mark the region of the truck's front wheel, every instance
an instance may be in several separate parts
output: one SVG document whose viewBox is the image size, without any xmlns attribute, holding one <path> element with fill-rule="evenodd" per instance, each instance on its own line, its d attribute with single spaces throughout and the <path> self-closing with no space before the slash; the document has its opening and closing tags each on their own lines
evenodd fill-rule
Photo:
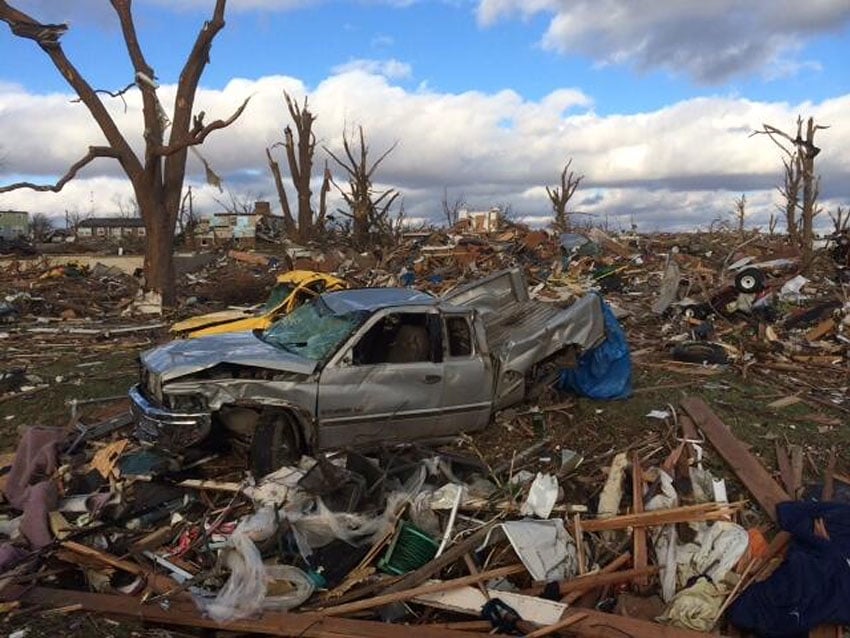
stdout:
<svg viewBox="0 0 850 638">
<path fill-rule="evenodd" d="M 295 418 L 291 413 L 283 412 L 271 412 L 261 414 L 253 436 L 250 452 L 250 459 L 251 469 L 256 479 L 279 469 L 282 466 L 296 463 L 300 458 L 302 447 L 299 426 Z"/>
</svg>

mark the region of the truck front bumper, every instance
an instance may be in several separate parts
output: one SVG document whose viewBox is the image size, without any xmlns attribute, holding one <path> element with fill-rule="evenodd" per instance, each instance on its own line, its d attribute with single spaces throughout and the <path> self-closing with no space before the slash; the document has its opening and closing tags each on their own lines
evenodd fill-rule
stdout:
<svg viewBox="0 0 850 638">
<path fill-rule="evenodd" d="M 211 429 L 211 415 L 206 412 L 186 413 L 176 412 L 157 405 L 147 398 L 139 385 L 135 385 L 130 389 L 131 409 L 135 424 L 135 435 L 141 442 L 153 444 L 163 449 L 177 452 L 206 438 Z"/>
</svg>

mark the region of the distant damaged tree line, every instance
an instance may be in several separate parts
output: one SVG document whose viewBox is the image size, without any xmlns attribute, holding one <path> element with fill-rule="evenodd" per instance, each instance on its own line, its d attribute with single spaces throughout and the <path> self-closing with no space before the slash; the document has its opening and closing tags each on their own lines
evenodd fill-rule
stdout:
<svg viewBox="0 0 850 638">
<path fill-rule="evenodd" d="M 134 70 L 133 81 L 117 92 L 93 87 L 66 55 L 59 41 L 68 29 L 68 24 L 47 24 L 0 0 L 0 20 L 7 24 L 13 36 L 33 41 L 47 56 L 84 105 L 105 138 L 105 144 L 93 145 L 54 184 L 40 184 L 24 181 L 0 187 L 0 193 L 26 188 L 42 192 L 58 192 L 86 166 L 101 157 L 117 161 L 131 184 L 136 204 L 146 232 L 144 266 L 145 290 L 160 296 L 163 306 L 173 306 L 177 302 L 173 250 L 178 221 L 183 228 L 184 186 L 189 150 L 203 163 L 208 183 L 221 187 L 221 180 L 198 150 L 210 134 L 230 126 L 242 115 L 248 103 L 248 98 L 226 118 L 207 122 L 203 111 L 195 112 L 194 107 L 199 82 L 210 58 L 213 41 L 225 25 L 226 0 L 216 0 L 211 14 L 199 30 L 182 68 L 170 114 L 159 100 L 157 75 L 150 65 L 139 42 L 132 10 L 132 0 L 110 0 L 120 25 L 127 54 Z M 379 238 L 385 241 L 402 226 L 403 210 L 392 218 L 392 207 L 400 202 L 398 193 L 392 189 L 382 191 L 375 188 L 374 172 L 395 145 L 371 162 L 363 131 L 360 127 L 355 145 L 344 135 L 344 156 L 329 154 L 348 176 L 347 188 L 336 186 L 349 209 L 338 211 L 345 221 L 338 226 L 349 233 L 355 246 L 363 249 Z M 315 138 L 311 130 L 314 119 L 305 102 L 301 108 L 286 95 L 286 103 L 295 126 L 295 133 L 287 126 L 283 143 L 297 197 L 297 221 L 289 207 L 279 167 L 267 148 L 267 157 L 278 187 L 287 235 L 305 242 L 322 234 L 330 216 L 326 213 L 326 196 L 333 182 L 326 163 L 317 212 L 312 207 L 310 184 Z M 141 153 L 136 150 L 107 109 L 102 96 L 124 99 L 124 95 L 136 89 L 141 93 L 144 138 Z"/>
<path fill-rule="evenodd" d="M 343 153 L 336 153 L 323 145 L 323 150 L 346 175 L 346 187 L 335 183 L 326 159 L 324 165 L 317 209 L 313 206 L 312 179 L 316 142 L 312 126 L 317 117 L 310 111 L 307 97 L 300 106 L 285 91 L 284 100 L 296 131 L 287 125 L 284 130 L 284 140 L 266 148 L 265 152 L 283 214 L 283 224 L 287 236 L 302 243 L 326 238 L 331 221 L 335 231 L 349 239 L 355 248 L 360 249 L 391 244 L 398 240 L 404 220 L 404 211 L 400 201 L 400 193 L 394 189 L 380 189 L 375 186 L 374 179 L 377 169 L 396 147 L 395 143 L 373 160 L 361 125 L 357 128 L 355 141 L 350 140 L 347 131 L 343 133 Z M 297 201 L 297 216 L 293 215 L 279 162 L 274 159 L 272 150 L 280 145 L 284 148 L 290 177 Z M 339 218 L 327 212 L 327 196 L 332 186 L 336 188 L 346 207 L 335 210 Z"/>
</svg>

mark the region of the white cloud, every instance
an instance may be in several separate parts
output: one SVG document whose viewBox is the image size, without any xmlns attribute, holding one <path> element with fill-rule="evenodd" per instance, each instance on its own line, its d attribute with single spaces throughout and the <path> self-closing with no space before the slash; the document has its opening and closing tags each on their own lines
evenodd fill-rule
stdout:
<svg viewBox="0 0 850 638">
<path fill-rule="evenodd" d="M 412 76 L 412 69 L 411 65 L 395 59 L 382 60 L 368 59 L 355 59 L 336 66 L 331 71 L 336 74 L 341 74 L 359 71 L 368 74 L 382 75 L 390 79 L 406 79 Z"/>
<path fill-rule="evenodd" d="M 440 203 L 444 186 L 475 208 L 510 203 L 518 215 L 544 221 L 549 207 L 543 186 L 555 184 L 564 162 L 572 156 L 574 169 L 586 176 L 576 196 L 581 209 L 628 226 L 633 215 L 641 228 L 706 226 L 713 218 L 731 209 L 734 198 L 747 191 L 754 220 L 765 219 L 773 209 L 782 168 L 778 149 L 764 136 L 748 137 L 765 122 L 791 130 L 799 113 L 832 127 L 818 132 L 817 142 L 824 150 L 818 158 L 823 197 L 845 205 L 850 199 L 850 93 L 819 103 L 765 103 L 730 97 L 706 97 L 686 100 L 655 111 L 624 115 L 598 115 L 589 97 L 579 89 L 559 89 L 538 100 L 529 100 L 514 91 L 446 93 L 423 88 L 408 91 L 385 76 L 357 70 L 332 75 L 311 90 L 296 78 L 281 76 L 233 80 L 220 90 L 199 90 L 195 108 L 206 111 L 207 121 L 228 115 L 249 95 L 253 96 L 244 115 L 230 128 L 213 133 L 200 151 L 236 194 L 270 199 L 277 209 L 275 190 L 267 170 L 264 149 L 282 138 L 288 118 L 282 96 L 285 89 L 298 101 L 308 94 L 310 109 L 316 114 L 317 166 L 324 161 L 323 145 L 339 152 L 344 131 L 363 125 L 372 159 L 398 141 L 398 146 L 377 171 L 377 179 L 402 191 L 409 216 L 441 221 Z M 83 107 L 63 94 L 36 95 L 9 84 L 0 86 L 0 156 L 5 155 L 5 167 L 0 168 L 0 183 L 10 183 L 21 175 L 38 176 L 40 182 L 53 181 L 92 144 L 102 144 L 102 135 L 92 124 Z M 21 208 L 61 214 L 66 209 L 107 213 L 114 210 L 115 195 L 129 196 L 129 189 L 116 162 L 101 160 L 89 166 L 59 194 L 40 194 L 25 190 L 0 195 L 0 209 Z M 127 94 L 127 114 L 120 100 L 109 101 L 110 111 L 138 149 L 142 134 L 139 96 Z M 203 213 L 215 210 L 214 190 L 203 186 L 203 167 L 190 155 L 188 180 L 197 187 L 196 208 Z M 174 85 L 165 85 L 158 91 L 166 110 L 174 98 Z"/>
<path fill-rule="evenodd" d="M 542 13 L 550 15 L 550 22 L 541 42 L 543 47 L 563 53 L 577 53 L 589 56 L 601 64 L 627 64 L 643 70 L 660 68 L 675 73 L 684 73 L 703 83 L 716 83 L 738 74 L 761 72 L 773 75 L 778 67 L 788 71 L 803 63 L 808 69 L 810 63 L 795 61 L 792 56 L 802 40 L 815 34 L 836 32 L 850 22 L 850 4 L 844 0 L 821 0 L 806 3 L 789 0 L 710 0 L 678 0 L 674 3 L 646 0 L 479 0 L 477 15 L 480 23 L 486 26 L 515 14 L 527 18 Z"/>
</svg>

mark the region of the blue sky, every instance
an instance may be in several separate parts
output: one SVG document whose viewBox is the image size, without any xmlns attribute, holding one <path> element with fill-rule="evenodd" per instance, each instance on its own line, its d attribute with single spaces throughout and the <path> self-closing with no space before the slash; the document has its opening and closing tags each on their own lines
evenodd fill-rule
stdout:
<svg viewBox="0 0 850 638">
<path fill-rule="evenodd" d="M 344 127 L 363 123 L 376 149 L 400 141 L 381 178 L 404 194 L 410 216 L 434 220 L 445 185 L 475 209 L 505 203 L 535 223 L 546 223 L 545 185 L 554 184 L 566 158 L 587 178 L 580 194 L 597 214 L 636 217 L 647 228 L 690 226 L 722 213 L 744 189 L 753 205 L 753 223 L 763 223 L 776 204 L 772 186 L 781 173 L 781 156 L 769 142 L 748 139 L 747 133 L 764 121 L 790 130 L 798 113 L 832 125 L 824 134 L 824 193 L 831 205 L 849 202 L 850 129 L 850 4 L 843 0 L 794 3 L 783 0 L 652 2 L 648 0 L 540 0 L 366 1 L 230 0 L 226 27 L 215 41 L 198 106 L 219 118 L 234 102 L 234 92 L 255 95 L 245 118 L 202 150 L 237 196 L 275 198 L 261 155 L 287 121 L 279 98 L 284 88 L 298 96 L 307 95 L 319 119 L 323 144 L 338 145 Z M 32 42 L 18 39 L 0 24 L 0 183 L 26 176 L 50 182 L 99 138 L 79 108 L 55 97 L 69 90 L 45 56 Z M 95 87 L 116 90 L 133 80 L 111 7 L 103 0 L 12 0 L 13 5 L 46 22 L 70 21 L 70 29 L 62 41 L 64 50 Z M 139 38 L 167 96 L 199 26 L 212 9 L 212 0 L 136 0 L 134 7 Z M 116 167 L 97 164 L 59 196 L 20 191 L 0 195 L 0 207 L 44 210 L 85 207 L 104 215 L 130 194 Z M 35 126 L 56 117 L 67 125 Z M 213 209 L 216 193 L 208 192 L 206 202 Z M 196 165 L 192 178 L 204 188 Z M 26 150 L 14 140 L 26 134 Z"/>
</svg>

